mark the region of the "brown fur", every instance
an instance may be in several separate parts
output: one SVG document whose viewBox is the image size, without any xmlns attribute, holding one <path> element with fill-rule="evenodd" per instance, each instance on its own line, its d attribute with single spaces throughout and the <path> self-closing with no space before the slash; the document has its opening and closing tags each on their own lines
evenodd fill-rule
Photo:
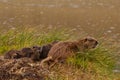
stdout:
<svg viewBox="0 0 120 80">
<path fill-rule="evenodd" d="M 40 59 L 40 55 L 42 51 L 40 50 L 42 50 L 41 47 L 37 46 L 33 46 L 32 49 L 33 50 L 33 54 L 31 55 L 31 59 L 34 61 L 39 61 Z"/>
<path fill-rule="evenodd" d="M 11 50 L 7 52 L 6 52 L 4 56 L 4 59 L 17 59 L 23 57 L 19 54 L 22 52 L 15 50 Z"/>
<path fill-rule="evenodd" d="M 32 48 L 27 47 L 23 48 L 19 51 L 15 50 L 11 50 L 6 53 L 5 52 L 4 58 L 7 59 L 16 59 L 26 57 L 30 58 L 34 61 L 40 61 L 38 60 L 43 59 L 47 57 L 48 53 L 53 45 L 57 43 L 59 41 L 55 41 L 49 44 L 45 45 L 44 45 L 41 47 L 37 46 L 33 46 Z"/>
<path fill-rule="evenodd" d="M 47 57 L 48 53 L 53 45 L 57 43 L 59 41 L 55 41 L 49 44 L 44 45 L 41 47 L 37 46 L 33 46 L 32 49 L 34 53 L 34 54 L 31 55 L 31 59 L 35 61 L 37 61 L 43 59 Z"/>
<path fill-rule="evenodd" d="M 20 51 L 16 50 L 11 50 L 6 53 L 5 52 L 4 58 L 7 59 L 16 59 L 26 57 L 30 58 L 31 56 L 31 54 L 32 56 L 34 52 L 33 51 L 31 48 L 22 48 Z"/>
<path fill-rule="evenodd" d="M 31 48 L 24 48 L 21 50 L 21 54 L 19 54 L 23 57 L 27 57 L 30 58 L 34 61 L 39 61 L 40 60 L 39 56 L 40 58 L 41 49 L 42 48 L 38 46 L 34 46 Z"/>
<path fill-rule="evenodd" d="M 24 47 L 26 48 L 23 48 L 19 51 L 21 51 L 21 54 L 19 54 L 23 57 L 27 57 L 30 58 L 33 53 L 34 53 L 32 49 L 28 47 Z"/>
<path fill-rule="evenodd" d="M 48 54 L 48 57 L 45 59 L 41 61 L 41 67 L 43 67 L 43 63 L 47 61 L 51 61 L 50 60 L 54 62 L 50 67 L 51 67 L 56 63 L 59 61 L 67 58 L 74 55 L 74 53 L 76 53 L 78 51 L 83 51 L 87 49 L 90 49 L 95 48 L 98 43 L 97 40 L 96 40 L 93 38 L 89 38 L 91 37 L 80 40 L 76 41 L 69 42 L 71 41 L 62 42 L 62 41 L 55 44 L 51 49 Z"/>
<path fill-rule="evenodd" d="M 43 59 L 47 57 L 49 52 L 53 45 L 56 45 L 54 44 L 58 43 L 58 41 L 55 41 L 49 44 L 45 45 L 44 44 L 41 48 L 40 59 Z"/>
</svg>

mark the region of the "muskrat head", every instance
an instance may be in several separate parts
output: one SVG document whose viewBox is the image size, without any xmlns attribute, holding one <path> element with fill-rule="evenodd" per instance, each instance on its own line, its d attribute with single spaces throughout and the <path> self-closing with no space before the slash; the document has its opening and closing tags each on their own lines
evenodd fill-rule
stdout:
<svg viewBox="0 0 120 80">
<path fill-rule="evenodd" d="M 85 49 L 90 49 L 94 48 L 98 45 L 98 41 L 95 39 L 91 37 L 86 37 L 88 38 L 83 39 L 83 44 Z"/>
<path fill-rule="evenodd" d="M 32 47 L 33 53 L 31 56 L 31 59 L 35 61 L 38 61 L 40 58 L 40 56 L 42 52 L 42 48 L 38 46 L 34 46 Z"/>
<path fill-rule="evenodd" d="M 38 46 L 33 46 L 32 49 L 35 53 L 36 52 L 41 53 L 42 52 L 42 48 Z"/>
<path fill-rule="evenodd" d="M 20 52 L 21 51 L 16 51 L 12 53 L 11 56 L 12 59 L 17 59 L 21 57 Z"/>
</svg>

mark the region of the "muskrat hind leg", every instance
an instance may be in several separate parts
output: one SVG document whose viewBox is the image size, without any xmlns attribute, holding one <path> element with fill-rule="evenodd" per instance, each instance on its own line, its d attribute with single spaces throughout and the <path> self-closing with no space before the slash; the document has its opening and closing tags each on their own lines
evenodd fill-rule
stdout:
<svg viewBox="0 0 120 80">
<path fill-rule="evenodd" d="M 44 67 L 43 64 L 48 61 L 52 59 L 51 55 L 50 57 L 48 57 L 42 60 L 40 64 L 40 67 L 44 68 L 42 67 Z"/>
<path fill-rule="evenodd" d="M 52 63 L 49 67 L 50 70 L 57 62 L 58 64 L 58 60 L 56 59 L 53 64 Z"/>
</svg>

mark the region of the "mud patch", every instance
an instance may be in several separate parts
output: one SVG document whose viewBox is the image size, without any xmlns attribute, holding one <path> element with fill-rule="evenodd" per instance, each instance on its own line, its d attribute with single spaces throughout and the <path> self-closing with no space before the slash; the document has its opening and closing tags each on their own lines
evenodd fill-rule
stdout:
<svg viewBox="0 0 120 80">
<path fill-rule="evenodd" d="M 34 62 L 28 58 L 22 58 L 20 59 L 10 59 L 12 60 L 4 59 L 0 59 L 0 66 L 1 64 L 0 69 L 0 80 L 45 80 L 45 76 L 46 78 L 49 72 L 48 70 L 41 69 L 39 66 L 39 62 Z"/>
</svg>

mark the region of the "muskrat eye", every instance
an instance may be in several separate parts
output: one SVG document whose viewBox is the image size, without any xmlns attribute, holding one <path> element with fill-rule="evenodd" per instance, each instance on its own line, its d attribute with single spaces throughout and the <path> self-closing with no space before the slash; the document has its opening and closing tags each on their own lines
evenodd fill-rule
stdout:
<svg viewBox="0 0 120 80">
<path fill-rule="evenodd" d="M 98 43 L 96 40 L 95 44 L 97 45 Z"/>
<path fill-rule="evenodd" d="M 85 42 L 89 39 L 85 38 L 84 41 Z"/>
</svg>

